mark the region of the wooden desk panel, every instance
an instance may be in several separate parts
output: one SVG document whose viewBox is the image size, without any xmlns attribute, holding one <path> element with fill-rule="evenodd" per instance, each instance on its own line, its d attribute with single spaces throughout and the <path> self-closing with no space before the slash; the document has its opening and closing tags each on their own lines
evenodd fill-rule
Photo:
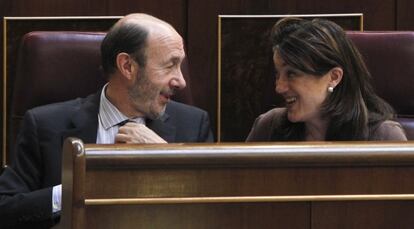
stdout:
<svg viewBox="0 0 414 229">
<path fill-rule="evenodd" d="M 353 194 L 399 194 L 414 193 L 414 167 L 343 167 L 337 168 L 333 167 L 319 168 L 259 168 L 255 167 L 249 168 L 201 168 L 175 168 L 143 169 L 137 168 L 133 170 L 116 169 L 104 170 L 87 170 L 85 186 L 85 198 L 120 198 L 147 197 L 183 197 L 246 196 L 287 195 L 330 195 Z M 127 170 L 128 176 L 124 176 Z"/>
<path fill-rule="evenodd" d="M 262 229 L 271 228 L 279 228 L 300 229 L 309 228 L 310 222 L 310 203 L 246 203 L 244 204 L 195 204 L 173 205 L 113 206 L 88 206 L 87 211 L 86 228 L 111 228 L 115 229 L 122 228 L 146 229 L 150 228 L 171 229 L 227 229 L 258 228 Z"/>
<path fill-rule="evenodd" d="M 161 145 L 84 145 L 77 139 L 65 143 L 63 173 L 63 207 L 61 224 L 63 228 L 214 228 L 357 228 L 392 228 L 393 223 L 403 229 L 414 223 L 410 216 L 414 209 L 414 181 L 414 143 L 388 142 L 379 143 L 365 142 L 326 142 L 279 144 L 229 144 Z"/>
<path fill-rule="evenodd" d="M 350 202 L 317 202 L 312 203 L 312 229 L 326 229 L 330 228 L 341 229 L 358 229 L 362 228 L 389 229 L 412 229 L 414 224 L 414 201 L 377 201 L 373 202 L 361 201 L 352 201 Z"/>
</svg>

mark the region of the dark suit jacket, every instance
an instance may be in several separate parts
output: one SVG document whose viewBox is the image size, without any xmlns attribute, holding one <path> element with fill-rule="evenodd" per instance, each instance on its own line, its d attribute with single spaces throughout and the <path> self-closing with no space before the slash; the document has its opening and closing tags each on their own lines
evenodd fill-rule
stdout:
<svg viewBox="0 0 414 229">
<path fill-rule="evenodd" d="M 0 228 L 48 228 L 53 225 L 56 217 L 52 217 L 52 208 L 51 204 L 52 194 L 52 187 L 61 183 L 61 153 L 63 142 L 66 137 L 78 137 L 86 143 L 95 143 L 97 135 L 100 92 L 85 98 L 80 98 L 65 102 L 43 106 L 30 110 L 25 114 L 21 130 L 17 139 L 14 163 L 5 169 L 0 177 Z M 167 106 L 165 114 L 159 120 L 147 120 L 147 126 L 168 142 L 204 142 L 213 141 L 213 137 L 211 132 L 207 113 L 197 108 L 183 104 L 171 101 Z"/>
</svg>

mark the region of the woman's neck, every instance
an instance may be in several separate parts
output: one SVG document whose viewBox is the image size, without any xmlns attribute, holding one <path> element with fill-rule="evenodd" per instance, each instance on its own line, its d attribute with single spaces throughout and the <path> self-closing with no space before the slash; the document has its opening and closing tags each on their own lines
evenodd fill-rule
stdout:
<svg viewBox="0 0 414 229">
<path fill-rule="evenodd" d="M 306 141 L 324 141 L 326 137 L 326 133 L 328 124 L 328 121 L 326 120 L 319 119 L 313 121 L 305 122 L 305 137 Z"/>
</svg>

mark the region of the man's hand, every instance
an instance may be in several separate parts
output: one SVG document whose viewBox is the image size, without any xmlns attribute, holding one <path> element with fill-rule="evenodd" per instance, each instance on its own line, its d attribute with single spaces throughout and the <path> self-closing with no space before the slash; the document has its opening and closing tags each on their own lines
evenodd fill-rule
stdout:
<svg viewBox="0 0 414 229">
<path fill-rule="evenodd" d="M 115 137 L 115 143 L 167 143 L 167 142 L 150 129 L 148 128 L 143 124 L 136 123 L 132 122 L 129 122 L 124 125 L 120 127 L 118 133 Z"/>
</svg>

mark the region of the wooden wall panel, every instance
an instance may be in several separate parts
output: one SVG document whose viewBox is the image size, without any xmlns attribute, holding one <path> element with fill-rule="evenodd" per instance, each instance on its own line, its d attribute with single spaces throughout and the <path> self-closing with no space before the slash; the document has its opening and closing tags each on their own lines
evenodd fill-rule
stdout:
<svg viewBox="0 0 414 229">
<path fill-rule="evenodd" d="M 183 36 L 184 40 L 186 40 L 186 31 L 187 9 L 186 0 L 168 0 L 170 1 L 161 0 L 107 0 L 108 15 L 125 15 L 131 13 L 141 12 L 150 14 L 166 21 L 175 27 L 179 33 Z"/>
<path fill-rule="evenodd" d="M 414 1 L 410 0 L 396 0 L 397 6 L 396 8 L 397 16 L 396 30 L 409 30 L 413 31 L 414 29 Z"/>
<path fill-rule="evenodd" d="M 276 1 L 270 1 L 270 7 L 277 9 L 277 13 L 282 14 L 316 14 L 323 13 L 321 14 L 342 13 L 364 13 L 365 24 L 366 30 L 393 30 L 395 23 L 395 0 L 387 0 L 379 2 L 374 0 L 340 0 L 336 1 L 322 0 L 309 0 L 303 1 L 299 0 L 287 1 L 278 0 Z"/>
<path fill-rule="evenodd" d="M 3 33 L 3 26 L 1 26 L 0 31 L 0 53 L 1 51 L 0 60 L 0 69 L 1 79 L 3 79 Z M 11 1 L 0 1 L 0 16 L 2 20 L 3 18 L 3 16 L 6 15 L 6 12 L 10 12 Z M 0 80 L 0 96 L 3 98 L 2 93 L 3 95 L 3 80 Z M 0 156 L 0 165 L 4 164 L 3 163 L 3 158 L 1 154 Z M 2 149 L 3 145 L 3 141 L 4 140 L 0 139 L 0 146 Z M 3 130 L 3 126 L 2 121 L 1 119 L 0 122 L 1 131 Z M 2 98 L 0 103 L 1 107 L 2 107 L 3 102 Z M 2 170 L 1 166 L 0 169 L 0 175 L 2 171 Z"/>
<path fill-rule="evenodd" d="M 106 0 L 58 0 L 60 1 L 52 0 L 38 0 L 34 1 L 20 0 L 6 0 L 11 2 L 10 5 L 10 11 L 5 15 L 10 16 L 92 16 L 105 15 L 106 11 Z"/>
<path fill-rule="evenodd" d="M 234 0 L 221 1 L 219 0 L 203 1 L 189 0 L 188 5 L 188 54 L 191 64 L 190 74 L 193 82 L 206 82 L 202 84 L 192 83 L 194 102 L 209 112 L 212 126 L 214 128 L 213 133 L 217 132 L 217 85 L 217 40 L 218 42 L 217 27 L 218 15 L 223 14 L 239 14 L 243 13 L 239 9 L 240 1 Z"/>
</svg>

